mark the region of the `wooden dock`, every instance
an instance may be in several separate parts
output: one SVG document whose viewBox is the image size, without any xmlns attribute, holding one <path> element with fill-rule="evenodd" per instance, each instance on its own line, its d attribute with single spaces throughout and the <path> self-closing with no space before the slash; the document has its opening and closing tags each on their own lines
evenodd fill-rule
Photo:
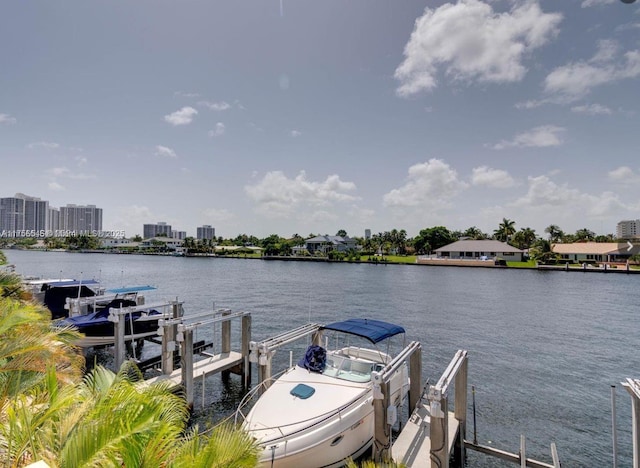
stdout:
<svg viewBox="0 0 640 468">
<path fill-rule="evenodd" d="M 243 354 L 232 350 L 231 352 L 221 353 L 213 355 L 210 354 L 204 359 L 199 360 L 193 363 L 193 380 L 224 371 L 243 364 L 244 360 Z M 170 381 L 176 386 L 182 385 L 182 368 L 178 368 L 169 374 L 163 374 L 146 380 L 150 384 L 158 382 L 163 382 Z"/>
<path fill-rule="evenodd" d="M 417 468 L 432 468 L 430 456 L 431 448 L 430 429 L 431 421 L 429 403 L 421 401 L 410 417 L 399 436 L 393 444 L 392 449 L 392 457 L 396 462 L 400 462 L 408 467 Z M 448 444 L 447 453 L 452 453 L 456 439 L 458 435 L 459 423 L 453 412 L 448 412 L 447 431 L 448 429 Z"/>
</svg>

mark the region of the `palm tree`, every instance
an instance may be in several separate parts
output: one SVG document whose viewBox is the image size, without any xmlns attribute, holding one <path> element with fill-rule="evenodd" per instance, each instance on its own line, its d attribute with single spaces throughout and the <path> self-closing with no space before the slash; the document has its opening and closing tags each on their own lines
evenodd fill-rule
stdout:
<svg viewBox="0 0 640 468">
<path fill-rule="evenodd" d="M 9 462 L 19 466 L 41 459 L 53 466 L 199 466 L 203 467 L 218 466 L 252 467 L 256 465 L 258 448 L 247 434 L 224 427 L 217 428 L 209 438 L 197 434 L 197 427 L 184 436 L 189 413 L 186 401 L 178 395 L 172 394 L 164 384 L 145 385 L 138 381 L 140 377 L 132 365 L 126 363 L 117 374 L 98 366 L 78 385 L 58 386 L 53 373 L 49 373 L 46 389 L 29 397 L 22 395 L 10 402 L 0 428 L 0 451 Z"/>
<path fill-rule="evenodd" d="M 65 382 L 72 382 L 80 377 L 84 363 L 82 356 L 71 343 L 80 337 L 77 333 L 69 329 L 53 329 L 50 324 L 50 312 L 42 306 L 10 298 L 0 298 L 0 408 L 2 400 L 37 387 L 43 381 L 49 367 L 53 366 L 58 379 Z"/>
<path fill-rule="evenodd" d="M 545 239 L 538 239 L 531 247 L 529 251 L 530 258 L 538 262 L 543 263 L 547 263 L 556 260 L 557 255 L 552 252 L 552 246 L 550 241 Z"/>
<path fill-rule="evenodd" d="M 3 466 L 21 467 L 40 460 L 57 467 L 88 466 L 183 466 L 208 467 L 213 466 L 254 467 L 257 461 L 258 448 L 246 434 L 223 426 L 208 437 L 197 435 L 197 427 L 185 435 L 188 412 L 186 401 L 163 385 L 145 385 L 134 366 L 125 362 L 118 375 L 98 366 L 81 381 L 83 357 L 70 343 L 80 338 L 77 333 L 68 329 L 53 329 L 50 324 L 50 315 L 44 307 L 17 299 L 0 297 L 0 458 Z"/>
<path fill-rule="evenodd" d="M 528 228 L 523 228 L 514 235 L 513 241 L 519 249 L 528 249 L 532 245 L 536 238 L 535 230 Z"/>
<path fill-rule="evenodd" d="M 487 236 L 478 228 L 476 226 L 472 226 L 463 232 L 463 237 L 468 237 L 475 240 L 479 240 L 486 239 Z"/>
<path fill-rule="evenodd" d="M 514 225 L 515 225 L 515 221 L 507 219 L 508 218 L 503 218 L 502 222 L 500 223 L 498 227 L 494 232 L 494 239 L 504 242 L 508 242 L 509 238 L 516 232 Z"/>
<path fill-rule="evenodd" d="M 596 236 L 594 232 L 586 228 L 578 229 L 575 233 L 575 238 L 577 242 L 581 242 L 592 241 L 594 240 Z"/>
<path fill-rule="evenodd" d="M 556 243 L 561 240 L 564 235 L 564 232 L 556 225 L 552 224 L 545 228 L 545 233 L 549 234 L 549 241 L 553 243 Z"/>
</svg>

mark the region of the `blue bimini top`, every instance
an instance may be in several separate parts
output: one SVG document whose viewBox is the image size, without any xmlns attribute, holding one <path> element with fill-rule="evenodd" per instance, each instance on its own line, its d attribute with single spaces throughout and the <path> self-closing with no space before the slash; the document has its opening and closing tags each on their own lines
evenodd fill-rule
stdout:
<svg viewBox="0 0 640 468">
<path fill-rule="evenodd" d="M 336 322 L 326 325 L 320 327 L 320 330 L 331 330 L 338 331 L 362 337 L 367 339 L 373 343 L 377 343 L 398 334 L 405 333 L 405 329 L 400 326 L 389 323 L 383 321 L 367 319 L 351 319 L 344 321 Z"/>
</svg>

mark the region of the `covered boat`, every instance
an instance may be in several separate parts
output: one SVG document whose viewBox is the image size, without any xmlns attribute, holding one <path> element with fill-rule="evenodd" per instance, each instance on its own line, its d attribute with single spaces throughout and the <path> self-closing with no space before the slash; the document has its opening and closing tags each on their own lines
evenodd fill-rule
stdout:
<svg viewBox="0 0 640 468">
<path fill-rule="evenodd" d="M 352 319 L 319 327 L 323 337 L 317 343 L 325 342 L 325 346 L 312 345 L 297 365 L 289 369 L 263 393 L 245 417 L 241 406 L 237 414 L 242 420 L 243 428 L 255 438 L 262 448 L 261 467 L 335 467 L 344 465 L 348 458 L 356 459 L 372 447 L 374 432 L 374 421 L 372 371 L 380 371 L 392 358 L 388 351 L 379 350 L 379 345 L 396 335 L 405 334 L 402 327 L 378 320 Z M 404 365 L 393 376 L 391 382 L 391 403 L 397 405 L 408 391 L 408 371 Z M 338 335 L 346 339 L 346 345 L 327 350 L 328 345 Z M 365 341 L 366 346 L 353 346 L 354 337 Z"/>
<path fill-rule="evenodd" d="M 51 311 L 52 319 L 56 319 L 69 316 L 68 311 L 65 306 L 69 298 L 77 298 L 90 297 L 104 293 L 98 281 L 91 279 L 76 280 L 74 279 L 36 279 L 24 281 L 25 286 L 32 294 L 35 300 L 45 305 Z"/>
<path fill-rule="evenodd" d="M 112 310 L 126 308 L 125 321 L 125 339 L 129 341 L 157 335 L 158 331 L 158 320 L 166 316 L 154 308 L 145 309 L 136 305 L 136 301 L 118 298 L 112 301 L 104 307 L 90 313 L 61 319 L 54 322 L 56 327 L 73 327 L 86 336 L 75 344 L 82 347 L 100 346 L 113 344 L 115 340 L 114 333 L 114 324 Z"/>
</svg>

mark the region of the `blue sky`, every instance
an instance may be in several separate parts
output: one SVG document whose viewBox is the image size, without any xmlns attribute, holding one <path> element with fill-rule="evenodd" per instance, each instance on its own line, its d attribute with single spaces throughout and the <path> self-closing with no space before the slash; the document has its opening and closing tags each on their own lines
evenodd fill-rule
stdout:
<svg viewBox="0 0 640 468">
<path fill-rule="evenodd" d="M 618 220 L 640 218 L 640 3 L 627 5 L 618 0 L 462 0 L 452 3 L 428 0 L 235 0 L 37 1 L 5 1 L 0 4 L 0 197 L 20 192 L 50 200 L 51 205 L 92 204 L 104 208 L 104 229 L 124 229 L 128 235 L 141 234 L 143 223 L 165 221 L 193 236 L 197 225 L 212 224 L 218 236 L 335 234 L 341 228 L 353 236 L 404 228 L 410 237 L 435 224 L 463 230 L 473 225 L 491 233 L 505 217 L 544 236 L 544 228 L 554 223 L 568 233 L 586 227 L 598 233 L 613 233 Z"/>
</svg>

